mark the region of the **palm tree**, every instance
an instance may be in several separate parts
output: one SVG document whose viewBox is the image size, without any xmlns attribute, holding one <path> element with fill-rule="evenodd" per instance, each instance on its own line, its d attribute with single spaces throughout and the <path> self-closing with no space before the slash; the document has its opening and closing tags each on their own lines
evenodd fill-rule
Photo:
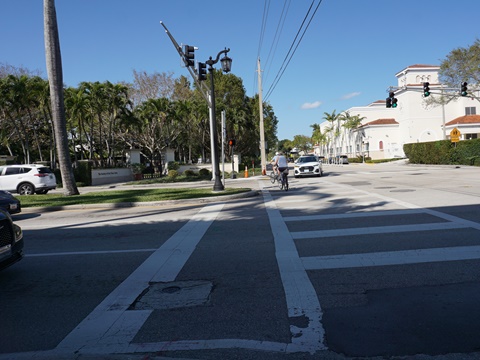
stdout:
<svg viewBox="0 0 480 360">
<path fill-rule="evenodd" d="M 340 118 L 340 114 L 336 114 L 336 110 L 335 110 L 330 114 L 326 112 L 324 114 L 324 119 L 330 123 L 330 127 L 326 130 L 330 135 L 330 144 L 331 148 L 329 150 L 329 155 L 336 155 L 336 144 L 338 136 L 338 126 L 336 126 Z"/>
<path fill-rule="evenodd" d="M 326 151 L 325 146 L 326 146 L 328 142 L 328 138 L 326 134 L 321 132 L 321 128 L 319 124 L 315 123 L 315 124 L 309 126 L 313 128 L 312 136 L 312 140 L 313 144 L 318 144 L 321 149 L 320 154 L 321 155 L 325 155 Z"/>
<path fill-rule="evenodd" d="M 52 115 L 55 133 L 55 140 L 57 144 L 58 158 L 63 186 L 65 196 L 79 195 L 75 180 L 69 152 L 63 93 L 63 77 L 61 56 L 57 22 L 55 4 L 54 0 L 44 0 L 44 31 L 46 59 L 47 70 L 50 87 Z"/>
<path fill-rule="evenodd" d="M 354 130 L 358 128 L 361 125 L 362 121 L 366 119 L 365 117 L 360 117 L 360 115 L 357 115 L 351 116 L 347 110 L 342 116 L 343 124 L 343 128 L 345 129 L 347 140 L 347 147 L 352 144 L 352 139 L 354 132 Z"/>
</svg>

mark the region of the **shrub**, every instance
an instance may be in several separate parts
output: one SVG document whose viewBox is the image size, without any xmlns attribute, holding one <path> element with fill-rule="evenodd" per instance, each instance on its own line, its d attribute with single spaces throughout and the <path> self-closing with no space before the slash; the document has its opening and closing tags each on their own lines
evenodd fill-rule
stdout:
<svg viewBox="0 0 480 360">
<path fill-rule="evenodd" d="M 130 166 L 131 169 L 133 174 L 141 174 L 145 169 L 145 165 L 140 163 L 134 163 L 130 164 Z"/>
<path fill-rule="evenodd" d="M 174 161 L 169 161 L 168 164 L 168 168 L 169 172 L 171 170 L 178 170 L 180 167 L 179 163 Z"/>
<path fill-rule="evenodd" d="M 179 174 L 177 170 L 170 170 L 169 168 L 168 173 L 168 177 L 172 179 L 176 179 L 174 178 L 178 177 Z"/>
<path fill-rule="evenodd" d="M 199 176 L 204 179 L 209 179 L 211 178 L 211 174 L 210 170 L 206 169 L 207 168 L 203 168 L 199 170 Z"/>
<path fill-rule="evenodd" d="M 188 169 L 184 171 L 183 174 L 184 175 L 187 177 L 193 177 L 195 176 L 195 172 L 193 170 L 189 169 Z"/>
<path fill-rule="evenodd" d="M 78 183 L 83 183 L 88 185 L 92 185 L 91 172 L 93 164 L 92 162 L 87 160 L 88 161 L 77 161 L 76 166 L 74 169 L 74 174 L 75 180 L 78 187 Z M 57 181 L 59 181 L 58 179 L 61 179 L 61 175 L 59 171 L 58 177 L 57 175 Z"/>
<path fill-rule="evenodd" d="M 413 143 L 404 145 L 404 151 L 409 160 L 410 163 L 423 164 L 452 164 L 475 165 L 479 163 L 476 160 L 480 158 L 480 139 L 474 139 L 470 140 L 464 140 L 455 144 L 448 140 L 443 140 L 424 143 Z"/>
</svg>

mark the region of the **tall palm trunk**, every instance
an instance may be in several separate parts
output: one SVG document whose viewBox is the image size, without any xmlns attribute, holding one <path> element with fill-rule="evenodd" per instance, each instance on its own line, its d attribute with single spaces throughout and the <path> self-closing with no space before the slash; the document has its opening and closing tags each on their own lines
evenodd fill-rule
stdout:
<svg viewBox="0 0 480 360">
<path fill-rule="evenodd" d="M 64 195 L 69 196 L 79 194 L 75 181 L 69 151 L 64 104 L 63 89 L 63 78 L 61 56 L 56 13 L 54 0 L 44 0 L 44 27 L 45 47 L 47 70 L 50 88 L 51 103 L 52 113 L 59 164 L 64 191 Z"/>
</svg>

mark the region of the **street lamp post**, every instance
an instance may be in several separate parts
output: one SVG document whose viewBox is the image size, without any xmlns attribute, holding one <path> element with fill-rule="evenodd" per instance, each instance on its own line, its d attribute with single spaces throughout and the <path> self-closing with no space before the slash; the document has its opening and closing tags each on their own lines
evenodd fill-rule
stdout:
<svg viewBox="0 0 480 360">
<path fill-rule="evenodd" d="M 211 82 L 210 93 L 210 110 L 211 118 L 212 156 L 214 175 L 214 184 L 213 191 L 224 191 L 224 186 L 220 178 L 219 160 L 218 147 L 218 137 L 216 127 L 215 99 L 214 86 L 214 70 L 213 65 L 219 61 L 221 55 L 225 54 L 223 58 L 220 60 L 221 62 L 223 72 L 228 73 L 231 69 L 232 59 L 226 56 L 230 49 L 226 49 L 219 52 L 215 60 L 213 60 L 211 56 L 205 63 L 210 66 L 208 69 L 210 73 Z"/>
</svg>

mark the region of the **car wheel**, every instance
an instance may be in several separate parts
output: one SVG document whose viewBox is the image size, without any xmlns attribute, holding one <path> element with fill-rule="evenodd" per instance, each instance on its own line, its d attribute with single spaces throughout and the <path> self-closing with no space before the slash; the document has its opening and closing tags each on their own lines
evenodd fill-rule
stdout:
<svg viewBox="0 0 480 360">
<path fill-rule="evenodd" d="M 18 194 L 23 195 L 30 195 L 34 194 L 34 186 L 31 184 L 25 183 L 23 183 L 19 185 L 17 189 Z"/>
</svg>

